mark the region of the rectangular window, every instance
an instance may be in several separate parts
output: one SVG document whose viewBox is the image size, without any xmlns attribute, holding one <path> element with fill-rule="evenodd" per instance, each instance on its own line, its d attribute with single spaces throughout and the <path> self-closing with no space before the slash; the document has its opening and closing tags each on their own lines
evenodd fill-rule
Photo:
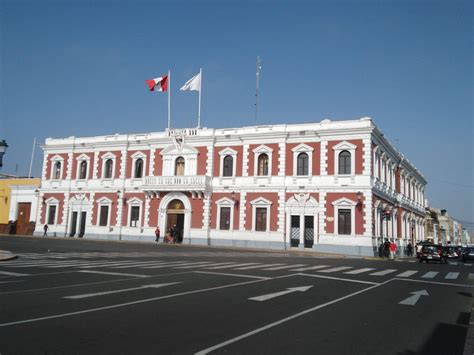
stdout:
<svg viewBox="0 0 474 355">
<path fill-rule="evenodd" d="M 351 233 L 351 210 L 349 209 L 339 209 L 338 212 L 338 234 L 350 235 Z"/>
<path fill-rule="evenodd" d="M 133 227 L 137 227 L 139 222 L 139 218 L 140 206 L 132 206 L 131 209 L 130 222 L 130 226 Z"/>
<path fill-rule="evenodd" d="M 108 224 L 108 220 L 109 206 L 100 206 L 100 217 L 99 226 L 107 226 Z"/>
<path fill-rule="evenodd" d="M 220 210 L 220 230 L 230 230 L 230 224 L 231 208 L 229 207 L 221 207 Z"/>
<path fill-rule="evenodd" d="M 267 227 L 267 208 L 256 208 L 256 214 L 255 219 L 256 217 L 255 226 L 255 230 L 258 231 L 266 231 Z"/>
<path fill-rule="evenodd" d="M 49 208 L 48 219 L 47 224 L 50 225 L 54 225 L 55 223 L 56 212 L 57 206 L 55 205 L 50 205 Z"/>
</svg>

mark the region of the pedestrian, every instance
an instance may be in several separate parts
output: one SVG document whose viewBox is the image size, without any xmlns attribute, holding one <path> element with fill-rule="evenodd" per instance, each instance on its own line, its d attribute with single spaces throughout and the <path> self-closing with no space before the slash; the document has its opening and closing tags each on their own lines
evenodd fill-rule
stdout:
<svg viewBox="0 0 474 355">
<path fill-rule="evenodd" d="M 155 228 L 155 232 L 156 240 L 154 240 L 158 243 L 159 242 L 160 234 L 160 229 L 158 225 L 156 229 Z"/>
<path fill-rule="evenodd" d="M 384 242 L 384 256 L 387 258 L 389 258 L 390 250 L 390 243 L 388 239 Z"/>
<path fill-rule="evenodd" d="M 413 248 L 410 242 L 408 242 L 407 247 L 407 255 L 411 257 L 413 252 Z"/>
<path fill-rule="evenodd" d="M 383 258 L 384 254 L 384 243 L 382 242 L 379 246 L 378 251 L 380 259 L 381 258 Z"/>
<path fill-rule="evenodd" d="M 393 240 L 390 243 L 390 259 L 393 260 L 395 255 L 396 249 L 396 245 Z"/>
<path fill-rule="evenodd" d="M 178 232 L 176 224 L 175 223 L 172 227 L 172 233 L 173 243 L 177 243 L 177 232 Z"/>
<path fill-rule="evenodd" d="M 49 228 L 47 224 L 45 224 L 43 228 L 44 232 L 43 237 L 47 237 L 47 232 Z"/>
</svg>

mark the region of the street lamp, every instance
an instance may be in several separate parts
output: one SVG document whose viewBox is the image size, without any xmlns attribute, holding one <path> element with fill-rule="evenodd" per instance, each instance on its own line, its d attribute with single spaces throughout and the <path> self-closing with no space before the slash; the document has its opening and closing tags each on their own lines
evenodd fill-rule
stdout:
<svg viewBox="0 0 474 355">
<path fill-rule="evenodd" d="M 0 143 L 0 167 L 2 167 L 2 160 L 3 156 L 5 153 L 8 146 L 5 140 L 1 140 Z"/>
</svg>

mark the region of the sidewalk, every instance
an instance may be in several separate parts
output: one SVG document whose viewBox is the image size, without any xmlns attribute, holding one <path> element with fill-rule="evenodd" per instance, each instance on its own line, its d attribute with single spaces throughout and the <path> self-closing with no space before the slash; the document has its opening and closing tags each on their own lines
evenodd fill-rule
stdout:
<svg viewBox="0 0 474 355">
<path fill-rule="evenodd" d="M 14 254 L 8 251 L 6 251 L 0 250 L 0 262 L 3 261 L 11 260 L 17 258 L 17 255 Z"/>
</svg>

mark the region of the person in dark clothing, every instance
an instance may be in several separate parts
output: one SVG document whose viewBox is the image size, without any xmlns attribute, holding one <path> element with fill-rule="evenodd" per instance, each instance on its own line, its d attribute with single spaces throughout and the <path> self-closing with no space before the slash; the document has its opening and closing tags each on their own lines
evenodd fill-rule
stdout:
<svg viewBox="0 0 474 355">
<path fill-rule="evenodd" d="M 384 243 L 384 257 L 389 258 L 390 252 L 390 243 L 387 238 L 387 240 Z"/>
<path fill-rule="evenodd" d="M 44 230 L 44 232 L 43 237 L 47 237 L 47 232 L 49 228 L 47 224 L 45 224 L 43 228 Z"/>
<path fill-rule="evenodd" d="M 407 245 L 407 254 L 408 256 L 412 256 L 413 250 L 413 248 L 410 242 Z"/>
</svg>

